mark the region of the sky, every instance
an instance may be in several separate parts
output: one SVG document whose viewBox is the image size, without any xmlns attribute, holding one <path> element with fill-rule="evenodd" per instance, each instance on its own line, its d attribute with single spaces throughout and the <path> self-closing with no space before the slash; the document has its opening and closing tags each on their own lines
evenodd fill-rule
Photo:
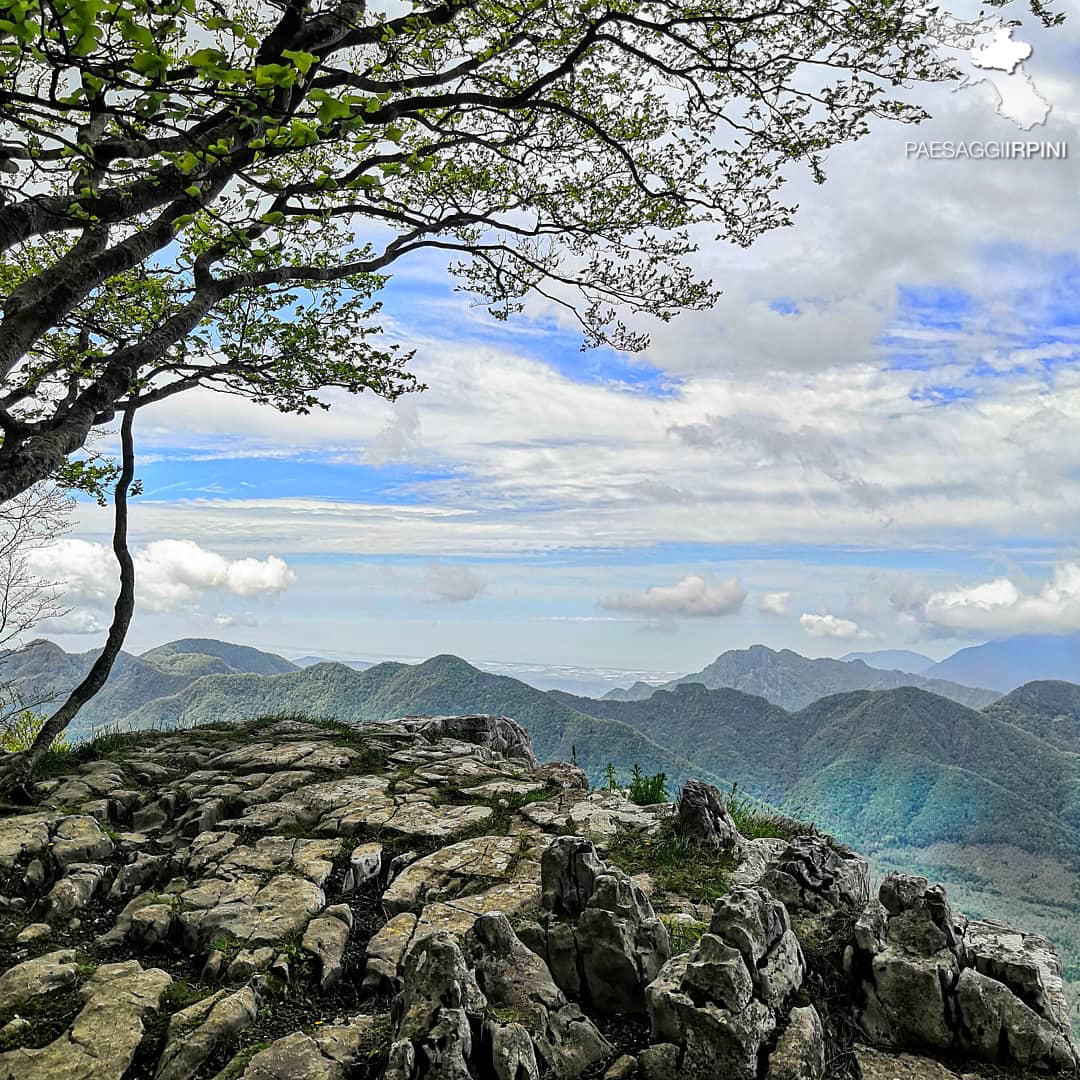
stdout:
<svg viewBox="0 0 1080 1080">
<path fill-rule="evenodd" d="M 522 664 L 662 676 L 696 670 L 725 650 L 761 643 L 814 656 L 910 647 L 937 659 L 974 642 L 1013 633 L 1080 631 L 1080 304 L 1080 162 L 1079 19 L 1049 32 L 1028 15 L 1013 35 L 1033 48 L 1022 67 L 1051 107 L 1045 123 L 1025 133 L 1000 113 L 993 84 L 912 90 L 934 117 L 916 129 L 880 122 L 870 136 L 830 152 L 824 186 L 795 174 L 785 197 L 800 204 L 794 225 L 743 249 L 703 235 L 695 264 L 724 291 L 715 308 L 656 326 L 642 356 L 582 350 L 575 330 L 536 305 L 506 325 L 471 307 L 436 259 L 400 265 L 384 296 L 387 337 L 417 350 L 412 369 L 430 389 L 397 402 L 337 396 L 326 414 L 288 418 L 232 397 L 190 392 L 140 413 L 136 434 L 144 493 L 133 502 L 131 526 L 140 598 L 128 641 L 135 652 L 184 635 L 219 637 L 297 656 L 418 659 L 449 651 L 476 663 Z M 38 632 L 79 651 L 102 643 L 116 585 L 108 551 L 109 513 L 83 502 L 69 537 L 41 557 L 42 572 L 63 572 L 71 611 Z M 1066 141 L 1069 158 L 943 161 L 905 154 L 908 140 L 1020 140 Z"/>
</svg>

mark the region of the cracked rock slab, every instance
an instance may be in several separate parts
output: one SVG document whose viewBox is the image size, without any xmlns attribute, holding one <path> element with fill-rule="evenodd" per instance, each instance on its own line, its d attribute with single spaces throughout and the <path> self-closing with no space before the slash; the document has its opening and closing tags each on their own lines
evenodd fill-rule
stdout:
<svg viewBox="0 0 1080 1080">
<path fill-rule="evenodd" d="M 84 1004 L 69 1031 L 43 1048 L 14 1050 L 0 1055 L 0 1080 L 121 1080 L 131 1064 L 144 1031 L 143 1018 L 148 1010 L 157 1008 L 162 994 L 172 981 L 168 973 L 156 968 L 144 970 L 136 960 L 100 966 L 80 991 Z"/>
</svg>

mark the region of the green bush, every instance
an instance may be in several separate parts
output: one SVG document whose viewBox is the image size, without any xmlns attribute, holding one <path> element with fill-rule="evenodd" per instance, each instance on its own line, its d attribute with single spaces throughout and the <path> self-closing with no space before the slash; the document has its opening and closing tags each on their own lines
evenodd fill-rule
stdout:
<svg viewBox="0 0 1080 1080">
<path fill-rule="evenodd" d="M 634 764 L 629 791 L 629 799 L 639 805 L 649 805 L 668 802 L 669 798 L 669 792 L 667 786 L 667 776 L 663 771 L 651 776 L 644 774 L 639 765 Z"/>
</svg>

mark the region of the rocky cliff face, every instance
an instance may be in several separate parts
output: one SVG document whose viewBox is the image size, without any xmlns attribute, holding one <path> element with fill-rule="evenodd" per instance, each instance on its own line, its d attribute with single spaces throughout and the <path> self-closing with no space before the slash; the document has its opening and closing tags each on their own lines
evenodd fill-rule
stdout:
<svg viewBox="0 0 1080 1080">
<path fill-rule="evenodd" d="M 784 822 L 778 836 L 743 837 L 715 788 L 690 782 L 676 806 L 637 807 L 615 792 L 589 792 L 581 771 L 567 764 L 537 765 L 524 730 L 504 717 L 434 717 L 349 728 L 286 720 L 121 739 L 38 786 L 38 805 L 0 817 L 0 912 L 5 948 L 0 964 L 0 1080 L 563 1080 L 789 1080 L 1075 1076 L 1080 1056 L 1067 1024 L 1058 958 L 1044 938 L 954 914 L 943 890 L 920 878 L 892 875 L 871 898 L 865 861 L 812 831 Z"/>
</svg>

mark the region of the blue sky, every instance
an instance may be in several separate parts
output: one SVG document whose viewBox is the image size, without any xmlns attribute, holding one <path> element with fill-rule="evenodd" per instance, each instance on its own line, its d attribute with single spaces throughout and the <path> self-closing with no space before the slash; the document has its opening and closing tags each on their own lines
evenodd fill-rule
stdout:
<svg viewBox="0 0 1080 1080">
<path fill-rule="evenodd" d="M 694 670 L 725 649 L 761 642 L 814 655 L 909 646 L 937 656 L 1002 633 L 1080 629 L 1080 437 L 1080 333 L 1079 96 L 1070 63 L 1076 29 L 1050 36 L 1029 21 L 1015 35 L 1036 47 L 1025 67 L 1054 107 L 1038 138 L 1069 141 L 1075 156 L 1063 161 L 906 161 L 904 129 L 879 127 L 867 140 L 833 151 L 824 187 L 793 177 L 797 224 L 742 250 L 703 237 L 697 264 L 725 290 L 715 309 L 656 327 L 645 356 L 581 350 L 576 329 L 537 304 L 506 325 L 469 305 L 436 260 L 402 267 L 384 294 L 387 336 L 416 349 L 415 370 L 431 389 L 390 406 L 374 399 L 336 400 L 329 414 L 286 419 L 232 398 L 188 394 L 146 412 L 137 431 L 145 493 L 133 506 L 132 536 L 142 550 L 146 591 L 129 639 L 136 650 L 185 635 L 211 635 L 299 654 L 417 657 L 450 650 L 472 660 L 666 673 Z M 84 504 L 65 556 L 74 614 L 50 633 L 68 647 L 93 648 L 110 601 L 100 572 L 108 515 Z M 995 112 L 989 87 L 925 90 L 932 117 L 918 138 L 1013 139 L 1017 128 Z"/>
</svg>

